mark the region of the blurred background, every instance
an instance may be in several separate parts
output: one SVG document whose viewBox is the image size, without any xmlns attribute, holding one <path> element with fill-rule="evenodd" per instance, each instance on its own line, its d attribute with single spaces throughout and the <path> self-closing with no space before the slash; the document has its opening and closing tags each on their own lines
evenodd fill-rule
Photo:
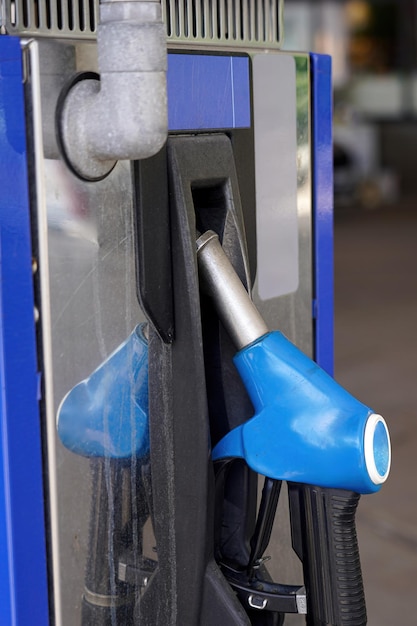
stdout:
<svg viewBox="0 0 417 626">
<path fill-rule="evenodd" d="M 417 576 L 417 199 L 417 0 L 285 1 L 285 50 L 309 50 L 330 54 L 333 59 L 334 103 L 335 231 L 335 377 L 360 399 L 385 416 L 392 431 L 393 461 L 391 477 L 379 494 L 362 498 L 358 514 L 358 530 L 370 626 L 416 626 L 415 587 Z"/>
</svg>

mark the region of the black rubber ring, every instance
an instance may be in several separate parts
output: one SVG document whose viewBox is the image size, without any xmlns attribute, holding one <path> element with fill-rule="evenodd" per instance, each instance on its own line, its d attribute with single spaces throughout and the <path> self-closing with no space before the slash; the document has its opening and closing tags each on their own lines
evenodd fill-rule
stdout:
<svg viewBox="0 0 417 626">
<path fill-rule="evenodd" d="M 57 101 L 55 116 L 55 133 L 57 144 L 63 160 L 71 172 L 78 178 L 83 181 L 90 182 L 98 182 L 106 178 L 113 170 L 117 162 L 117 159 L 110 170 L 103 175 L 91 178 L 84 175 L 77 169 L 75 164 L 71 162 L 65 148 L 65 143 L 63 139 L 62 120 L 62 112 L 67 97 L 72 88 L 78 83 L 84 80 L 93 80 L 100 81 L 100 76 L 95 72 L 88 71 L 76 73 L 62 88 Z"/>
</svg>

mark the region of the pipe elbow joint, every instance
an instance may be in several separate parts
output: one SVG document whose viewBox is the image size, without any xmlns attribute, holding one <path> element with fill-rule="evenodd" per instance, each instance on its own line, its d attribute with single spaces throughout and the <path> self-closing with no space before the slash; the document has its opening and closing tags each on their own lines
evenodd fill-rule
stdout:
<svg viewBox="0 0 417 626">
<path fill-rule="evenodd" d="M 168 129 L 166 76 L 167 66 L 166 34 L 159 1 L 132 0 L 134 1 L 102 2 L 97 36 L 100 78 L 90 73 L 76 76 L 62 98 L 57 110 L 57 134 L 62 153 L 71 168 L 79 177 L 89 180 L 99 180 L 108 174 L 118 160 L 132 160 L 148 158 L 157 153 L 166 141 Z"/>
<path fill-rule="evenodd" d="M 102 161 L 127 159 L 132 160 L 148 158 L 159 152 L 167 140 L 167 106 L 166 73 L 160 70 L 159 72 L 134 72 L 102 73 L 100 90 L 95 105 L 95 114 L 100 123 L 89 127 L 88 131 L 90 144 L 97 158 Z"/>
</svg>

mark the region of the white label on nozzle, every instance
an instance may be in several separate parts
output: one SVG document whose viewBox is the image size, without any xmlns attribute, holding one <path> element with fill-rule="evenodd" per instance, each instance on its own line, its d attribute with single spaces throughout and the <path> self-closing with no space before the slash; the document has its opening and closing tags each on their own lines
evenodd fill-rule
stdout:
<svg viewBox="0 0 417 626">
<path fill-rule="evenodd" d="M 366 466 L 369 476 L 373 483 L 377 485 L 385 482 L 389 474 L 391 462 L 391 451 L 390 440 L 387 426 L 385 421 L 381 415 L 375 414 L 371 414 L 366 422 L 364 438 L 364 450 Z"/>
</svg>

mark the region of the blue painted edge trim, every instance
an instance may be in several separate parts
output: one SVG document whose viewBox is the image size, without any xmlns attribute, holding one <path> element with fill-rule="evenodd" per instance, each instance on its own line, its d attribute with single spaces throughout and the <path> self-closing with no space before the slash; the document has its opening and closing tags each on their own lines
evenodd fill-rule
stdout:
<svg viewBox="0 0 417 626">
<path fill-rule="evenodd" d="M 168 91 L 168 125 L 170 131 L 189 130 L 201 130 L 250 127 L 251 123 L 249 56 L 239 56 L 199 54 L 182 54 L 170 53 L 168 57 L 167 87 Z"/>
<path fill-rule="evenodd" d="M 40 418 L 38 400 L 39 381 L 37 365 L 29 201 L 22 63 L 22 54 L 19 39 L 2 35 L 0 39 L 0 118 L 3 122 L 0 126 L 0 373 L 1 390 L 0 435 L 0 554 L 5 559 L 0 566 L 0 622 L 2 626 L 32 624 L 43 626 L 49 625 L 48 588 Z"/>
<path fill-rule="evenodd" d="M 313 308 L 315 316 L 315 361 L 332 376 L 334 369 L 334 293 L 333 289 L 334 273 L 333 236 L 333 155 L 332 132 L 332 97 L 331 58 L 326 55 L 310 54 L 311 72 L 312 130 L 312 151 L 313 171 L 312 184 L 313 206 L 314 254 L 314 282 L 315 288 Z"/>
</svg>

